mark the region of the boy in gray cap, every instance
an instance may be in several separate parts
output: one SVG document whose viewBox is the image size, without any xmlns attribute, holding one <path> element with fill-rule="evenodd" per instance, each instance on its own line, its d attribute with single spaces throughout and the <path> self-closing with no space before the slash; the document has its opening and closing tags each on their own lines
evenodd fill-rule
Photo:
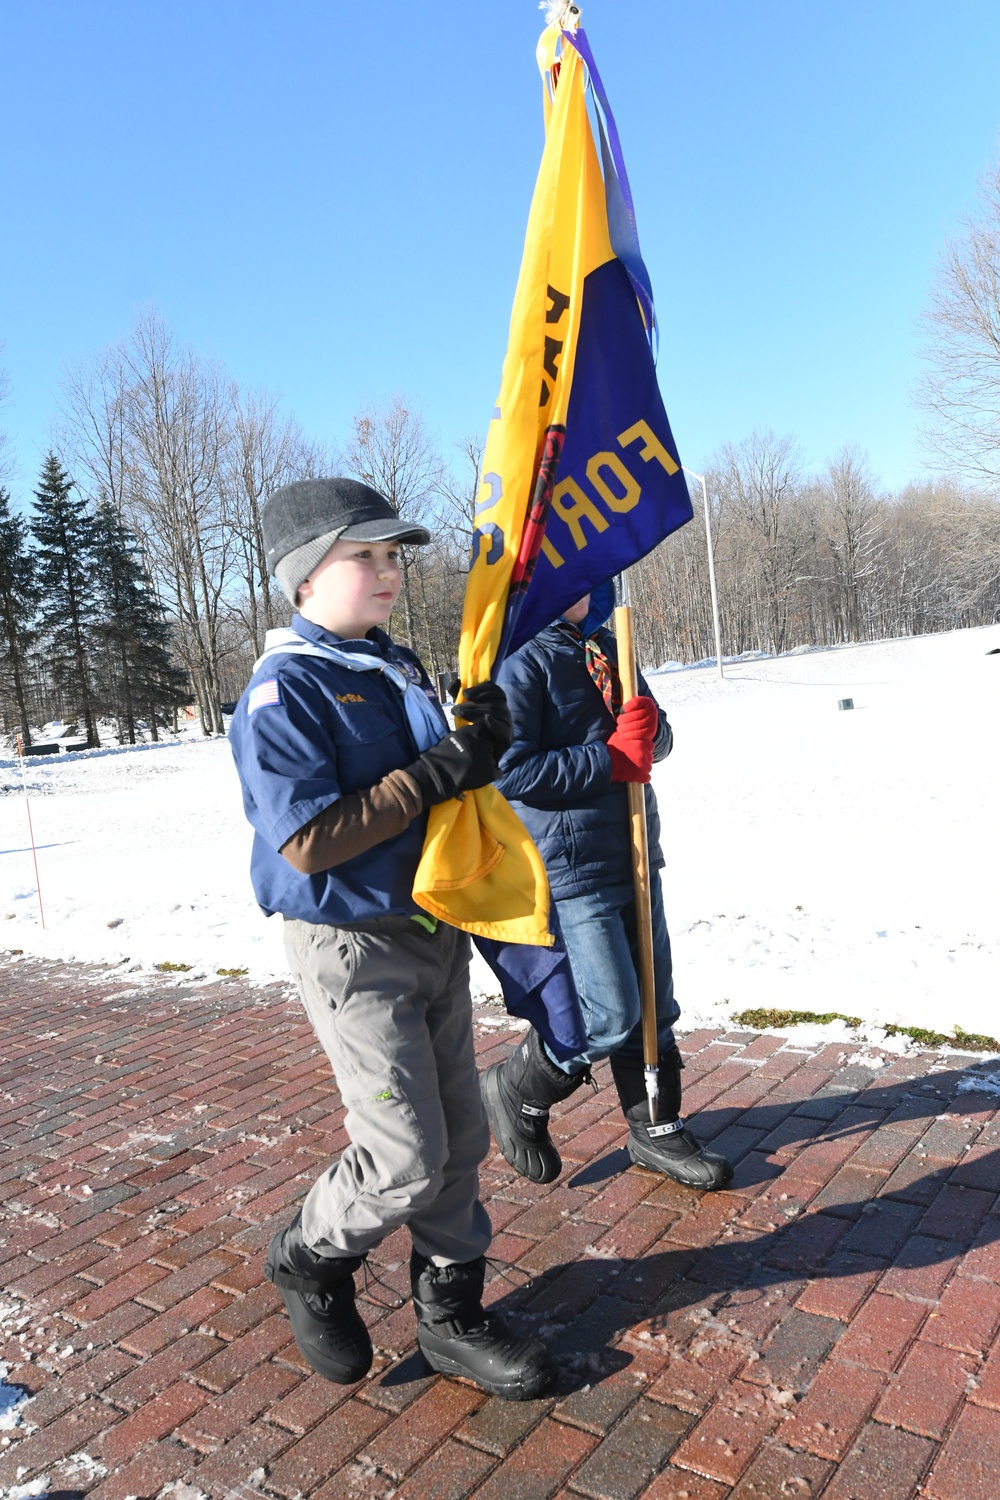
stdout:
<svg viewBox="0 0 1000 1500">
<path fill-rule="evenodd" d="M 347 1111 L 348 1148 L 309 1191 L 299 1215 L 272 1239 L 265 1272 L 284 1298 L 297 1343 L 314 1370 L 343 1385 L 361 1379 L 370 1368 L 373 1345 L 355 1304 L 354 1271 L 389 1232 L 406 1223 L 412 1238 L 411 1279 L 420 1348 L 433 1369 L 471 1379 L 491 1393 L 519 1400 L 538 1396 L 552 1383 L 552 1367 L 540 1342 L 516 1337 L 481 1303 L 491 1226 L 478 1194 L 478 1167 L 490 1145 L 475 1068 L 468 975 L 470 947 L 467 935 L 427 916 L 412 900 L 412 885 L 426 833 L 426 808 L 493 781 L 512 732 L 502 691 L 490 684 L 471 690 L 460 707 L 466 725 L 451 731 L 420 661 L 382 631 L 400 590 L 399 545 L 430 541 L 426 528 L 403 521 L 383 495 L 352 479 L 303 480 L 276 491 L 262 516 L 267 564 L 296 610 L 290 629 L 272 631 L 232 720 L 230 736 L 254 838 L 250 875 L 265 914 L 282 913 L 286 953 L 308 1014 L 332 1065 Z"/>
</svg>

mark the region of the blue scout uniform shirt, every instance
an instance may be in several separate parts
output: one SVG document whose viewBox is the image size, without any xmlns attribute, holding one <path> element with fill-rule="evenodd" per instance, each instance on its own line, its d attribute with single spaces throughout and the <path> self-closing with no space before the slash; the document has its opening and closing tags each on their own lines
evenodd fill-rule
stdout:
<svg viewBox="0 0 1000 1500">
<path fill-rule="evenodd" d="M 325 872 L 309 876 L 298 873 L 278 851 L 297 830 L 345 794 L 370 787 L 391 771 L 413 763 L 419 753 L 408 725 L 401 692 L 378 671 L 354 671 L 322 657 L 287 655 L 269 659 L 255 672 L 232 717 L 229 736 L 242 787 L 245 813 L 254 830 L 250 872 L 256 898 L 267 916 L 275 913 L 317 924 L 342 925 L 379 916 L 420 913 L 410 894 L 426 831 L 426 815 L 418 816 L 402 833 Z M 296 614 L 292 626 L 304 638 L 368 654 L 376 650 L 438 702 L 417 657 L 376 628 L 365 640 L 347 641 Z"/>
</svg>

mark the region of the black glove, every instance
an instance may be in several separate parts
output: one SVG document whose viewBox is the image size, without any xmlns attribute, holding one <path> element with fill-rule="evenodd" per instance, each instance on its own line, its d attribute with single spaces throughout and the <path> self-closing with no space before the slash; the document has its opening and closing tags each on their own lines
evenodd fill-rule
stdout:
<svg viewBox="0 0 1000 1500">
<path fill-rule="evenodd" d="M 455 713 L 458 718 L 483 728 L 491 740 L 495 757 L 499 761 L 513 742 L 513 725 L 505 694 L 500 686 L 489 681 L 467 689 L 461 701 L 455 704 Z"/>
<path fill-rule="evenodd" d="M 500 775 L 490 737 L 483 724 L 451 730 L 441 741 L 423 752 L 417 760 L 404 769 L 419 784 L 425 807 L 435 805 L 492 782 Z"/>
</svg>

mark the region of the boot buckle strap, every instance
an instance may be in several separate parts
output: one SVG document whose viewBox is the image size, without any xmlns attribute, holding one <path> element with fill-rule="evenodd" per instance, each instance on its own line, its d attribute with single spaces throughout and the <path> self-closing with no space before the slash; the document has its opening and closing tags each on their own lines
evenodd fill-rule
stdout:
<svg viewBox="0 0 1000 1500">
<path fill-rule="evenodd" d="M 356 1259 L 345 1257 L 329 1260 L 330 1270 L 325 1266 L 317 1267 L 317 1274 L 303 1275 L 272 1264 L 268 1261 L 265 1265 L 265 1277 L 277 1287 L 306 1294 L 324 1294 L 349 1284 L 353 1292 L 353 1272 L 360 1265 L 364 1266 L 367 1286 L 367 1258 Z"/>
<path fill-rule="evenodd" d="M 650 1124 L 645 1127 L 647 1136 L 652 1139 L 667 1137 L 684 1130 L 684 1121 L 679 1118 L 673 1122 Z"/>
<path fill-rule="evenodd" d="M 549 1115 L 549 1109 L 545 1107 L 537 1107 L 522 1101 L 521 1108 L 521 1113 L 527 1117 L 541 1119 L 548 1119 Z"/>
<path fill-rule="evenodd" d="M 265 1277 L 277 1287 L 305 1294 L 313 1294 L 322 1293 L 331 1289 L 335 1282 L 326 1282 L 313 1277 L 304 1276 L 265 1265 Z"/>
<path fill-rule="evenodd" d="M 418 1322 L 423 1322 L 438 1334 L 451 1339 L 460 1339 L 479 1331 L 484 1325 L 484 1316 L 481 1309 L 467 1315 L 458 1314 L 450 1317 L 426 1321 L 418 1316 Z"/>
</svg>

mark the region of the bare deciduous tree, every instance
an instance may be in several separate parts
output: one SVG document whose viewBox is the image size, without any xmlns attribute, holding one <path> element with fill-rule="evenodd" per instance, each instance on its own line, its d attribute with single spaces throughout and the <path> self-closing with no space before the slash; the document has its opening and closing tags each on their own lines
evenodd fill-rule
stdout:
<svg viewBox="0 0 1000 1500">
<path fill-rule="evenodd" d="M 226 523 L 234 540 L 234 573 L 238 577 L 241 596 L 235 605 L 258 656 L 263 651 L 265 632 L 288 619 L 288 604 L 267 569 L 261 524 L 261 511 L 267 496 L 280 486 L 299 478 L 316 477 L 325 467 L 321 450 L 307 443 L 297 423 L 279 414 L 277 401 L 262 391 L 245 394 L 234 384 L 230 386 L 228 431 L 221 461 L 220 480 L 224 498 Z"/>
<path fill-rule="evenodd" d="M 440 486 L 436 533 L 430 546 L 414 550 L 412 564 L 418 581 L 420 608 L 425 620 L 424 630 L 429 650 L 428 663 L 435 671 L 449 673 L 456 667 L 462 617 L 465 585 L 469 566 L 476 504 L 481 482 L 483 441 L 471 435 L 456 445 L 459 455 L 456 467 L 443 469 Z"/>
<path fill-rule="evenodd" d="M 834 605 L 840 621 L 843 641 L 856 641 L 864 638 L 865 591 L 879 569 L 879 543 L 883 521 L 866 456 L 855 445 L 847 444 L 829 466 L 825 482 L 819 488 L 823 528 L 830 559 L 835 598 Z"/>
<path fill-rule="evenodd" d="M 449 469 L 443 472 L 440 489 L 442 503 L 441 510 L 441 522 L 456 540 L 462 539 L 467 554 L 471 551 L 475 520 L 475 511 L 482 480 L 482 462 L 485 445 L 479 435 L 467 436 L 456 446 L 460 455 L 460 465 L 457 473 Z"/>
<path fill-rule="evenodd" d="M 930 417 L 924 434 L 931 453 L 950 470 L 975 484 L 994 487 L 1000 484 L 1000 165 L 997 161 L 980 182 L 977 208 L 966 220 L 964 236 L 949 244 L 941 257 L 925 317 L 927 340 L 923 352 L 927 365 L 917 399 Z"/>
<path fill-rule="evenodd" d="M 220 473 L 229 424 L 229 391 L 220 371 L 180 345 L 160 317 L 151 310 L 139 315 L 128 338 L 69 376 L 64 386 L 65 432 L 76 460 L 89 477 L 98 498 L 108 500 L 141 542 L 145 563 L 174 622 L 176 648 L 192 678 L 204 732 L 221 733 L 219 629 L 230 576 L 234 538 L 226 523 Z"/>
<path fill-rule="evenodd" d="M 756 431 L 741 443 L 724 447 L 715 478 L 720 498 L 720 513 L 730 510 L 736 523 L 732 540 L 739 550 L 738 572 L 751 584 L 756 609 L 765 627 L 770 651 L 784 650 L 792 595 L 804 550 L 801 469 L 797 448 L 791 437 L 779 438 L 769 431 Z"/>
<path fill-rule="evenodd" d="M 442 464 L 439 452 L 420 415 L 397 393 L 385 406 L 368 408 L 354 416 L 352 433 L 343 455 L 350 472 L 386 496 L 403 518 L 433 527 L 442 481 Z M 418 639 L 414 556 L 411 548 L 401 548 L 402 575 L 402 636 L 411 649 L 432 656 L 431 646 L 426 637 L 426 619 L 422 639 Z"/>
<path fill-rule="evenodd" d="M 921 630 L 935 630 L 1000 618 L 1000 507 L 995 498 L 963 489 L 955 480 L 940 480 L 906 487 L 893 511 L 893 541 L 897 556 L 895 565 L 900 591 Z"/>
<path fill-rule="evenodd" d="M 180 650 L 193 681 L 203 729 L 207 733 L 224 733 L 220 685 L 219 627 L 235 539 L 226 525 L 219 469 L 227 435 L 228 389 L 219 370 L 180 346 L 157 314 L 146 313 L 136 322 L 127 350 L 129 381 L 128 424 L 133 460 L 133 482 L 128 498 L 129 519 L 140 538 L 178 624 Z"/>
<path fill-rule="evenodd" d="M 120 344 L 101 351 L 92 361 L 79 363 L 70 371 L 63 383 L 63 419 L 57 433 L 61 450 L 71 458 L 75 472 L 87 480 L 93 493 L 110 502 L 120 520 L 124 518 L 130 487 L 131 450 L 129 417 L 130 381 L 125 347 Z"/>
</svg>

